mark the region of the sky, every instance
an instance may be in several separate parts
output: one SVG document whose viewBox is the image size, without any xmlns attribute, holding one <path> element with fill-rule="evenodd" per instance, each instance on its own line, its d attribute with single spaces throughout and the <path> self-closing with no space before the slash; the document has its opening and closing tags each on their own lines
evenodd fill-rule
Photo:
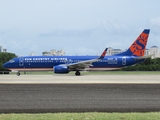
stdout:
<svg viewBox="0 0 160 120">
<path fill-rule="evenodd" d="M 160 6 L 160 1 L 156 0 L 149 1 L 143 0 L 77 0 L 0 0 L 0 45 L 7 49 L 8 52 L 14 53 L 19 56 L 26 56 L 33 52 L 37 55 L 42 55 L 42 51 L 49 51 L 53 49 L 59 50 L 63 49 L 66 55 L 92 55 L 101 54 L 106 47 L 110 47 L 123 50 L 127 49 L 144 29 L 151 29 L 150 33 L 149 38 L 147 45 L 148 50 L 152 46 L 156 45 L 156 46 L 160 47 Z"/>
</svg>

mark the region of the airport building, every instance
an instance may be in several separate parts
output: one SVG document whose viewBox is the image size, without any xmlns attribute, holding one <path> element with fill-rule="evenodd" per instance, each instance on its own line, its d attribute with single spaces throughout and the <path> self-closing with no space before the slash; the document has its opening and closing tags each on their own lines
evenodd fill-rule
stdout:
<svg viewBox="0 0 160 120">
<path fill-rule="evenodd" d="M 148 49 L 146 49 L 145 54 L 146 55 L 153 55 L 152 58 L 152 59 L 156 58 L 160 58 L 160 51 L 158 47 L 157 46 L 153 46 Z M 46 51 L 42 52 L 43 56 L 64 56 L 65 54 L 66 53 L 62 50 L 58 50 L 52 49 L 54 50 Z M 115 49 L 111 47 L 109 47 L 107 51 L 107 55 L 112 55 L 124 52 L 125 50 L 124 51 L 120 49 Z"/>
<path fill-rule="evenodd" d="M 153 55 L 152 58 L 152 59 L 156 58 L 160 58 L 160 51 L 158 47 L 157 46 L 153 46 L 148 49 L 146 49 L 145 54 L 146 55 Z M 112 55 L 124 52 L 125 51 L 123 51 L 120 49 L 114 49 L 110 47 L 109 46 L 107 53 L 107 55 Z"/>
<path fill-rule="evenodd" d="M 112 55 L 117 54 L 123 52 L 121 49 L 114 49 L 111 47 L 109 47 L 107 51 L 107 55 Z"/>
<path fill-rule="evenodd" d="M 4 49 L 3 46 L 0 46 L 0 52 L 7 52 L 7 49 Z"/>
<path fill-rule="evenodd" d="M 151 48 L 150 46 L 149 53 L 148 51 L 149 55 L 153 55 L 152 58 L 152 59 L 156 58 L 160 58 L 160 51 L 158 47 L 156 46 L 152 46 Z"/>
<path fill-rule="evenodd" d="M 65 54 L 66 53 L 62 50 L 58 50 L 52 49 L 54 50 L 50 50 L 50 52 L 46 51 L 42 52 L 42 55 L 45 56 L 64 56 Z"/>
<path fill-rule="evenodd" d="M 147 50 L 146 48 L 145 55 L 153 55 L 152 58 L 152 59 L 156 58 L 160 58 L 160 52 L 159 47 L 155 46 L 153 46 L 148 49 Z M 42 52 L 42 55 L 45 56 L 64 56 L 65 54 L 64 50 L 57 50 L 53 49 L 49 51 L 46 51 Z M 115 49 L 111 47 L 109 47 L 107 51 L 107 55 L 112 55 L 124 52 L 123 50 L 119 49 Z M 3 46 L 0 46 L 0 52 L 7 52 L 7 49 L 4 49 Z M 29 55 L 35 55 L 33 52 Z"/>
</svg>

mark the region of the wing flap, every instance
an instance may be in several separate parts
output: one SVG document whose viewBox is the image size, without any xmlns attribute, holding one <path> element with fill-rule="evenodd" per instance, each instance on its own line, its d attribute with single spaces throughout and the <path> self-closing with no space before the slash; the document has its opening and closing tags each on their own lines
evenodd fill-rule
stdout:
<svg viewBox="0 0 160 120">
<path fill-rule="evenodd" d="M 97 61 L 97 59 L 92 59 L 94 60 L 88 60 L 84 61 L 71 64 L 68 65 L 70 69 L 71 67 L 72 69 L 75 68 L 85 69 L 87 67 L 92 66 L 92 63 Z"/>
</svg>

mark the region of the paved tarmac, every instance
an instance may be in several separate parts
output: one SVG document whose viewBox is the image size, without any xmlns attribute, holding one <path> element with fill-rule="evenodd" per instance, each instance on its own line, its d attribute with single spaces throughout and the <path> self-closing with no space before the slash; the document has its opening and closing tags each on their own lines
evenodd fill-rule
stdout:
<svg viewBox="0 0 160 120">
<path fill-rule="evenodd" d="M 115 74 L 111 75 L 88 75 L 76 76 L 72 74 L 55 74 L 51 75 L 23 75 L 19 76 L 13 75 L 0 75 L 0 84 L 7 84 L 5 83 L 14 84 L 86 84 L 91 83 L 89 84 L 98 83 L 104 83 L 127 84 L 160 84 L 160 75 L 154 74 L 156 75 L 126 75 L 128 74 L 123 75 L 119 75 Z"/>
<path fill-rule="evenodd" d="M 60 112 L 96 112 L 94 111 L 101 112 L 149 112 L 160 111 L 160 87 L 159 80 L 160 76 L 158 75 L 97 75 L 74 76 L 68 75 L 62 76 L 58 75 L 24 75 L 20 76 L 8 75 L 0 75 L 0 113 L 37 113 Z"/>
</svg>

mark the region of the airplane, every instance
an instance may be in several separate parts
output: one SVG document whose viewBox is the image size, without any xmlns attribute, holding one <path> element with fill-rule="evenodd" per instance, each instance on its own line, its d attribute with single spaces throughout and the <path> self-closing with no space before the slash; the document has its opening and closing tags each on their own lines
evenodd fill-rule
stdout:
<svg viewBox="0 0 160 120">
<path fill-rule="evenodd" d="M 75 71 L 75 75 L 77 76 L 81 75 L 80 71 L 84 71 L 99 70 L 103 71 L 104 70 L 113 70 L 122 68 L 128 66 L 134 65 L 138 63 L 142 62 L 147 58 L 151 57 L 151 55 L 145 56 L 144 56 L 147 43 L 149 35 L 150 29 L 144 29 L 144 30 L 125 52 L 124 52 L 110 56 L 105 56 L 108 48 L 105 49 L 101 55 L 102 56 L 29 56 L 14 58 L 7 62 L 3 64 L 3 67 L 13 71 L 17 71 L 17 75 L 18 77 L 23 70 L 23 72 L 30 71 L 53 71 L 54 73 L 61 74 L 66 74 L 70 72 L 71 71 Z"/>
</svg>

